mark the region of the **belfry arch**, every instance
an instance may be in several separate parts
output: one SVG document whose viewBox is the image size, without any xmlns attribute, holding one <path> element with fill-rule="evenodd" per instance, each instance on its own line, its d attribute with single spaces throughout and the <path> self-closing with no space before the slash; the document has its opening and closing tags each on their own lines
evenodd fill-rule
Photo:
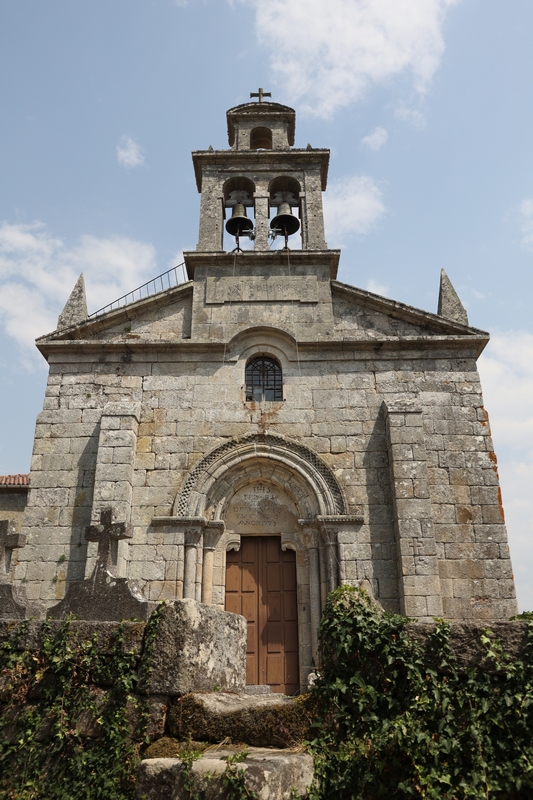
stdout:
<svg viewBox="0 0 533 800">
<path fill-rule="evenodd" d="M 190 597 L 223 609 L 225 605 L 226 552 L 240 549 L 242 536 L 279 537 L 282 551 L 295 551 L 298 606 L 298 622 L 300 685 L 304 686 L 308 674 L 317 662 L 317 633 L 321 612 L 328 593 L 344 580 L 342 546 L 339 534 L 348 527 L 361 524 L 361 518 L 348 515 L 344 494 L 332 470 L 319 456 L 304 445 L 283 436 L 268 434 L 255 434 L 225 442 L 210 452 L 192 469 L 175 499 L 172 518 L 158 520 L 183 532 L 183 578 L 181 596 Z"/>
</svg>

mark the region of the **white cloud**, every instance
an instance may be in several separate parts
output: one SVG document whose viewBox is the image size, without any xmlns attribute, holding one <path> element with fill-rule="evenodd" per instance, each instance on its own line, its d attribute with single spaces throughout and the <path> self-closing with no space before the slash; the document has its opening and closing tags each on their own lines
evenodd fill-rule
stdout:
<svg viewBox="0 0 533 800">
<path fill-rule="evenodd" d="M 373 151 L 377 151 L 383 147 L 386 143 L 388 138 L 388 132 L 382 127 L 378 126 L 369 134 L 361 139 L 361 143 Z"/>
<path fill-rule="evenodd" d="M 414 126 L 420 128 L 426 127 L 426 118 L 424 113 L 418 109 L 405 106 L 403 103 L 400 103 L 395 110 L 395 116 L 403 121 L 408 122 Z"/>
<path fill-rule="evenodd" d="M 0 226 L 0 324 L 6 333 L 24 348 L 33 348 L 34 339 L 55 329 L 58 317 L 80 273 L 84 271 L 90 312 L 124 294 L 157 274 L 156 255 L 154 246 L 136 240 L 118 237 L 103 239 L 87 235 L 81 237 L 78 244 L 68 247 L 64 241 L 51 235 L 42 223 L 26 224 L 11 224 L 4 222 Z"/>
<path fill-rule="evenodd" d="M 533 481 L 533 334 L 522 331 L 507 331 L 494 334 L 487 349 L 479 361 L 485 403 L 490 415 L 491 425 L 498 461 L 502 492 L 520 609 L 533 611 L 533 495 L 531 488 Z"/>
<path fill-rule="evenodd" d="M 522 225 L 521 227 L 523 235 L 520 243 L 529 250 L 533 251 L 533 198 L 525 198 L 520 205 L 520 213 L 522 220 Z"/>
<path fill-rule="evenodd" d="M 300 109 L 319 116 L 328 117 L 340 108 L 362 99 L 371 85 L 385 85 L 394 77 L 406 72 L 411 74 L 415 92 L 422 97 L 427 91 L 445 49 L 442 34 L 442 26 L 448 9 L 461 0 L 331 0 L 327 3 L 320 0 L 242 0 L 254 3 L 256 10 L 256 29 L 259 41 L 269 49 L 275 79 L 292 102 L 298 101 Z"/>
<path fill-rule="evenodd" d="M 144 155 L 140 146 L 131 136 L 124 135 L 116 149 L 117 149 L 117 159 L 120 164 L 128 169 L 144 165 L 145 161 Z"/>
<path fill-rule="evenodd" d="M 344 235 L 354 234 L 365 235 L 371 231 L 386 211 L 381 190 L 375 181 L 368 176 L 360 175 L 331 182 L 324 196 L 324 209 L 327 237 L 333 240 L 338 239 Z"/>
<path fill-rule="evenodd" d="M 370 292 L 377 294 L 381 296 L 388 296 L 389 291 L 389 287 L 385 284 L 381 284 L 373 279 L 369 279 L 366 285 L 366 289 Z"/>
</svg>

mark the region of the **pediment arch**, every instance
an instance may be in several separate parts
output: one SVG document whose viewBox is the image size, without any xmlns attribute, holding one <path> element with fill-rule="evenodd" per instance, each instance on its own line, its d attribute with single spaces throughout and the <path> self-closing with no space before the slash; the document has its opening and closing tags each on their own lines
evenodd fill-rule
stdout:
<svg viewBox="0 0 533 800">
<path fill-rule="evenodd" d="M 207 454 L 190 472 L 181 490 L 176 496 L 173 513 L 177 516 L 190 517 L 204 516 L 210 519 L 221 519 L 228 500 L 246 482 L 262 480 L 285 487 L 294 500 L 302 518 L 347 514 L 347 505 L 343 492 L 332 470 L 318 455 L 309 448 L 280 435 L 266 434 L 252 434 L 241 438 L 228 440 Z"/>
</svg>

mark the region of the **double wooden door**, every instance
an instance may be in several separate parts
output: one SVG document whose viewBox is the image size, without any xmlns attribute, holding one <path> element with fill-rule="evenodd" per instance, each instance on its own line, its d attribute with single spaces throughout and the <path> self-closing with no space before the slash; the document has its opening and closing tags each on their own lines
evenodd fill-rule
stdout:
<svg viewBox="0 0 533 800">
<path fill-rule="evenodd" d="M 229 611 L 244 615 L 248 622 L 247 667 L 247 684 L 266 684 L 271 686 L 273 691 L 292 695 L 299 689 L 299 676 L 296 563 L 294 550 L 281 551 L 280 537 L 272 536 L 259 537 L 242 536 L 240 550 L 227 552 L 225 608 Z"/>
</svg>

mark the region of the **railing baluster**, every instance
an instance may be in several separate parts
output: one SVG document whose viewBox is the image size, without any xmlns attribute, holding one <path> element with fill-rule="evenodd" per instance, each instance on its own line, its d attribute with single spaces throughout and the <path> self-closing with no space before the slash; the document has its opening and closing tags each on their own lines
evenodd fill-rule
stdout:
<svg viewBox="0 0 533 800">
<path fill-rule="evenodd" d="M 149 281 L 139 287 L 115 300 L 89 315 L 90 319 L 116 309 L 126 306 L 143 298 L 143 291 L 145 298 L 157 293 L 158 280 L 161 288 L 160 291 L 165 291 L 165 278 L 167 285 L 167 289 L 173 288 L 181 283 L 187 282 L 187 278 L 184 261 L 183 262 Z M 178 270 L 181 270 L 181 281 Z"/>
</svg>

